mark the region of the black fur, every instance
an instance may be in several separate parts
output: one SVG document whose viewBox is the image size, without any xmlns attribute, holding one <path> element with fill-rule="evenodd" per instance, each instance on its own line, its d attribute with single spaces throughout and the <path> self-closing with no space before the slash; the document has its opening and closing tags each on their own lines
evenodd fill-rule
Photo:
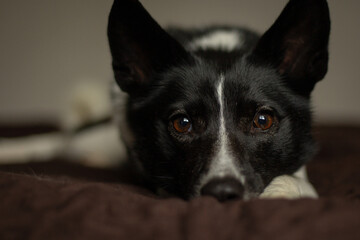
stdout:
<svg viewBox="0 0 360 240">
<path fill-rule="evenodd" d="M 217 150 L 219 135 L 219 102 L 216 90 L 221 76 L 225 79 L 223 88 L 225 124 L 230 145 L 230 151 L 246 180 L 244 188 L 251 196 L 258 196 L 275 176 L 293 173 L 313 157 L 315 145 L 311 135 L 311 116 L 309 96 L 316 82 L 322 79 L 327 71 L 328 53 L 327 49 L 330 26 L 328 7 L 325 0 L 291 0 L 275 23 L 259 40 L 256 34 L 247 30 L 239 30 L 246 38 L 244 48 L 239 48 L 229 52 L 222 50 L 201 50 L 187 51 L 184 46 L 202 32 L 177 30 L 171 29 L 169 34 L 159 26 L 136 0 L 115 0 L 109 18 L 108 36 L 112 55 L 115 78 L 121 89 L 129 94 L 127 102 L 127 121 L 130 129 L 133 133 L 135 141 L 129 148 L 129 155 L 132 160 L 140 162 L 152 184 L 184 198 L 188 198 L 196 195 L 196 189 L 202 176 L 208 172 L 210 163 Z M 184 115 L 191 119 L 192 131 L 185 134 L 179 134 L 173 127 L 173 116 Z M 273 117 L 274 123 L 270 129 L 262 130 L 254 126 L 254 116 L 259 112 L 265 112 Z"/>
</svg>

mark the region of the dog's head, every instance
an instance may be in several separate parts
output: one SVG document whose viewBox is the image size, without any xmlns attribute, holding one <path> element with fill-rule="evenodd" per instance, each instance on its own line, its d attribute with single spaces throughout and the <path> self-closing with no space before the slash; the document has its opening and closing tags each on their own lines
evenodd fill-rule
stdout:
<svg viewBox="0 0 360 240">
<path fill-rule="evenodd" d="M 237 197 L 249 198 L 258 196 L 274 177 L 285 174 L 292 174 L 314 154 L 314 145 L 311 134 L 311 113 L 309 103 L 310 94 L 316 83 L 323 78 L 327 71 L 328 55 L 328 41 L 330 28 L 329 11 L 325 0 L 291 0 L 273 25 L 260 39 L 252 51 L 228 62 L 225 68 L 213 61 L 187 51 L 155 22 L 137 0 L 115 0 L 109 18 L 108 34 L 116 81 L 122 90 L 129 94 L 126 117 L 134 139 L 128 145 L 131 157 L 139 160 L 145 171 L 156 186 L 185 198 L 206 194 L 213 195 L 221 201 Z"/>
</svg>

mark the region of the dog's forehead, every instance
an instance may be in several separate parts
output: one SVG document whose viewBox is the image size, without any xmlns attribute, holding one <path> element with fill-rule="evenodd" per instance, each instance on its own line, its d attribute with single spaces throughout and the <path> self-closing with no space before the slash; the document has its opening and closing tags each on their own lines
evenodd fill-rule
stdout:
<svg viewBox="0 0 360 240">
<path fill-rule="evenodd" d="M 218 67 L 213 61 L 206 59 L 200 59 L 202 60 L 191 66 L 185 66 L 177 68 L 169 76 L 172 82 L 182 93 L 192 95 L 185 97 L 193 98 L 194 94 L 200 98 L 207 96 L 213 96 L 213 99 L 216 100 L 216 95 L 219 82 L 222 78 L 224 91 L 224 97 L 255 99 L 253 101 L 260 101 L 266 99 L 268 93 L 281 91 L 284 87 L 280 78 L 273 69 L 264 67 L 258 67 L 249 63 L 244 59 L 234 62 L 232 66 L 225 70 Z"/>
</svg>

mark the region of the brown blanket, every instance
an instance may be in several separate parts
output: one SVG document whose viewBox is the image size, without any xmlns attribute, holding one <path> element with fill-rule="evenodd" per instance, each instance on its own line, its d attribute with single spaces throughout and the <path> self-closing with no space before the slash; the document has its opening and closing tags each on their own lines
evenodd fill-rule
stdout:
<svg viewBox="0 0 360 240">
<path fill-rule="evenodd" d="M 282 200 L 254 200 L 246 202 L 240 200 L 224 203 L 220 203 L 209 197 L 203 197 L 187 202 L 177 198 L 161 199 L 145 189 L 124 182 L 117 171 L 93 169 L 64 162 L 36 163 L 21 165 L 0 166 L 0 239 L 209 239 L 287 239 L 360 239 L 360 128 L 342 127 L 322 127 L 315 130 L 320 143 L 320 151 L 317 157 L 308 167 L 310 179 L 320 194 L 320 199 Z"/>
</svg>

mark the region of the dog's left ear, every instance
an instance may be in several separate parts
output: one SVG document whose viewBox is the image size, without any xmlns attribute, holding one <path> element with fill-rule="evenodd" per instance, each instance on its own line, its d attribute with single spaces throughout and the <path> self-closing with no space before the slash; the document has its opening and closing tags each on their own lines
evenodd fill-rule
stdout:
<svg viewBox="0 0 360 240">
<path fill-rule="evenodd" d="M 268 65 L 272 65 L 285 80 L 291 89 L 305 96 L 309 96 L 315 84 L 323 78 L 327 72 L 328 58 L 328 46 L 330 27 L 329 9 L 326 0 L 290 0 L 281 14 L 272 26 L 260 39 L 251 56 L 256 60 Z"/>
</svg>

